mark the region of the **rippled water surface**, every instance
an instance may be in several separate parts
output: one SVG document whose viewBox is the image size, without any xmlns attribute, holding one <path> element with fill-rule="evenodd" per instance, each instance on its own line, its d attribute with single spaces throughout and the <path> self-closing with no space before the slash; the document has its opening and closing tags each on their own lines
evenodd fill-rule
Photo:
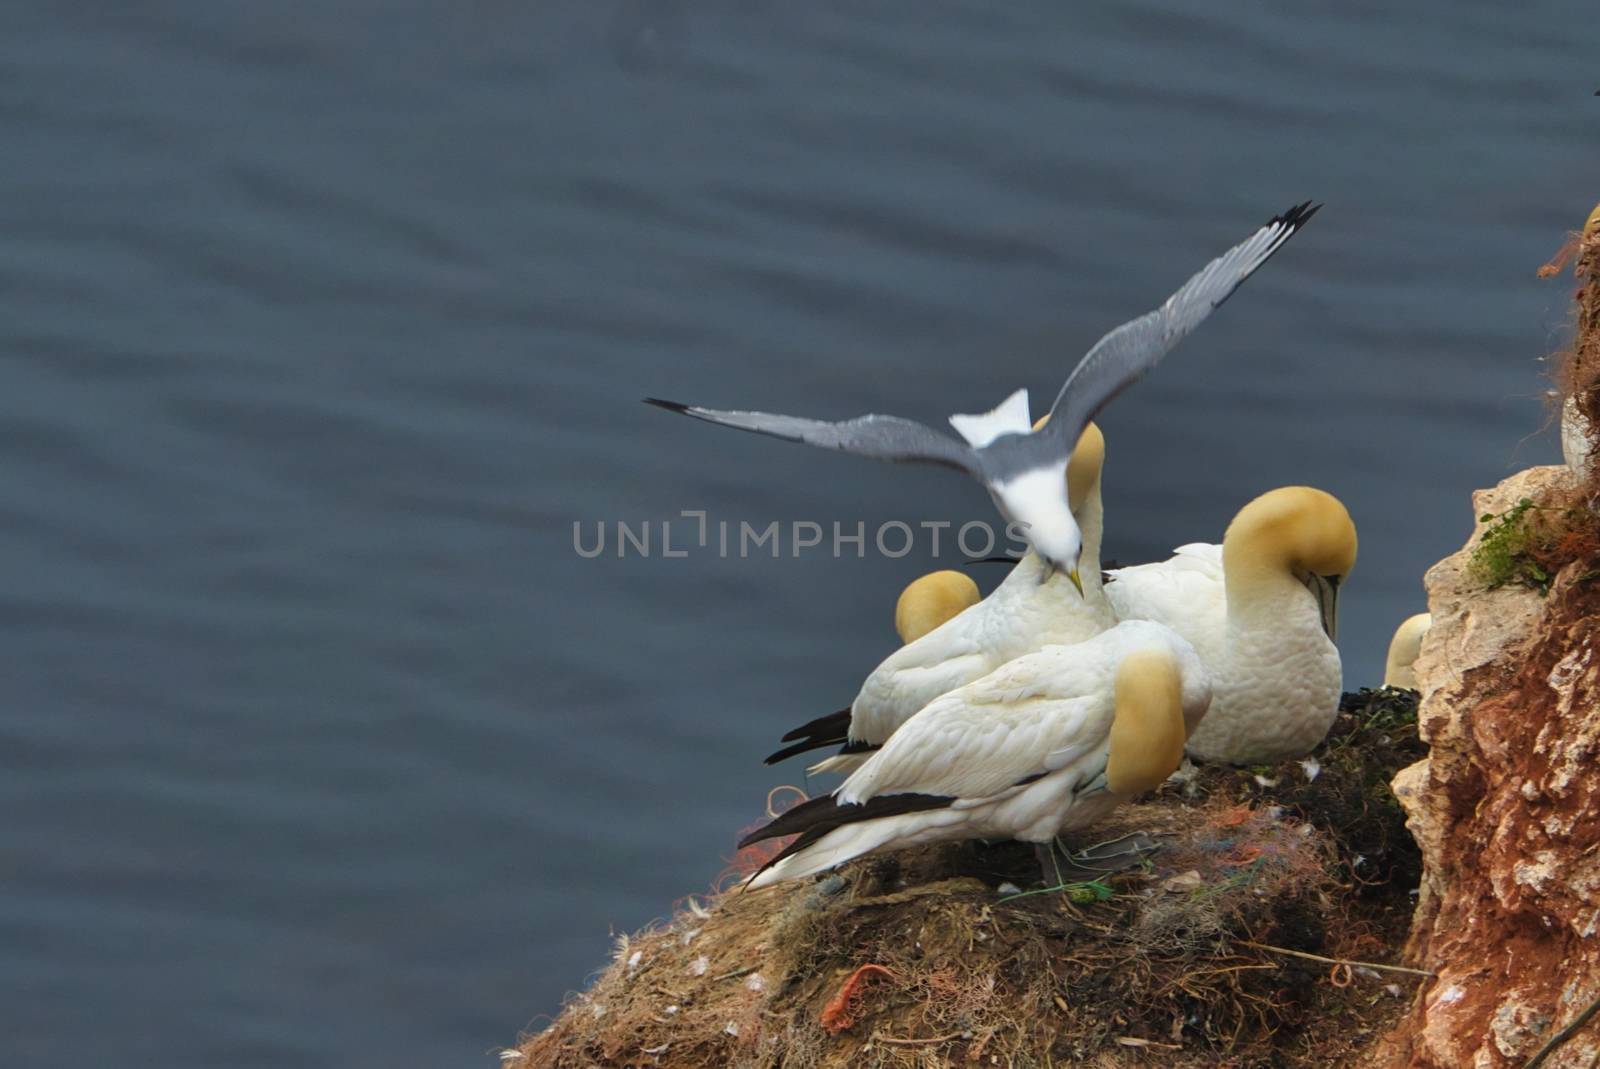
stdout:
<svg viewBox="0 0 1600 1069">
<path fill-rule="evenodd" d="M 1312 482 L 1346 499 L 1363 536 L 1342 623 L 1349 686 L 1376 681 L 1390 628 L 1421 605 L 1420 572 L 1466 536 L 1470 489 L 1557 454 L 1543 423 L 1541 357 L 1561 342 L 1569 282 L 1536 282 L 1534 271 L 1593 205 L 1600 121 L 1587 5 L 1326 5 L 1319 13 L 1259 1 L 1199 14 L 1191 4 L 643 2 L 14 4 L 0 15 L 0 610 L 5 632 L 0 747 L 0 1044 L 7 1066 L 481 1066 L 605 960 L 609 931 L 636 928 L 713 879 L 770 785 L 798 773 L 756 763 L 783 728 L 840 706 L 891 644 L 890 609 L 900 584 L 930 565 L 925 542 L 908 558 L 578 559 L 572 521 L 660 521 L 692 508 L 735 523 L 989 519 L 982 491 L 944 473 L 877 466 L 677 421 L 636 403 L 645 394 L 838 416 L 883 409 L 930 420 L 991 404 L 1019 383 L 1048 398 L 1080 351 L 1276 211 L 1311 196 L 1328 209 L 1165 367 L 1106 413 L 1108 555 L 1138 561 L 1219 533 L 1239 504 L 1273 484 Z"/>
</svg>

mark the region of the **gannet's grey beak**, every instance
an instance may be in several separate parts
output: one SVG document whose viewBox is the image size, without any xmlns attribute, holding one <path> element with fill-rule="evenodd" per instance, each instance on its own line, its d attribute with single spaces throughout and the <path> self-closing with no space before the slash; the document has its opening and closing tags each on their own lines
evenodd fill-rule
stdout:
<svg viewBox="0 0 1600 1069">
<path fill-rule="evenodd" d="M 1322 576 L 1313 574 L 1307 577 L 1305 584 L 1317 600 L 1322 627 L 1331 641 L 1336 641 L 1340 576 Z"/>
</svg>

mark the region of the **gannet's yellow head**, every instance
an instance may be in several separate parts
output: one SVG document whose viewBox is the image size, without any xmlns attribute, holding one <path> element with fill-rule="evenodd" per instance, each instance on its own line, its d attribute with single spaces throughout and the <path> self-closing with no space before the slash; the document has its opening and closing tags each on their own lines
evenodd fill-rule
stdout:
<svg viewBox="0 0 1600 1069">
<path fill-rule="evenodd" d="M 1582 233 L 1583 239 L 1588 239 L 1600 233 L 1600 205 L 1597 206 L 1588 218 L 1583 229 Z"/>
<path fill-rule="evenodd" d="M 1431 624 L 1431 614 L 1421 613 L 1407 618 L 1396 630 L 1390 644 L 1387 655 L 1384 682 L 1384 686 L 1417 689 L 1414 664 L 1420 652 L 1420 645 Z"/>
<path fill-rule="evenodd" d="M 1103 434 L 1093 422 L 1087 424 L 1079 439 L 1069 460 L 1067 472 L 1067 483 L 1069 507 L 1076 514 L 1082 509 L 1091 491 L 1100 485 L 1105 454 L 1105 442 Z"/>
<path fill-rule="evenodd" d="M 903 643 L 914 642 L 982 599 L 977 585 L 967 574 L 952 570 L 941 570 L 924 575 L 910 583 L 900 595 L 895 608 L 895 627 Z"/>
<path fill-rule="evenodd" d="M 1224 535 L 1224 566 L 1229 602 L 1247 598 L 1263 584 L 1277 584 L 1286 573 L 1305 585 L 1317 599 L 1325 631 L 1331 639 L 1336 635 L 1338 586 L 1354 567 L 1357 553 L 1357 531 L 1344 505 L 1336 498 L 1321 490 L 1303 486 L 1279 488 L 1257 497 L 1238 512 Z"/>
<path fill-rule="evenodd" d="M 1114 718 L 1110 732 L 1106 782 L 1109 792 L 1122 795 L 1132 795 L 1156 788 L 1177 770 L 1182 760 L 1186 741 L 1181 673 L 1175 656 L 1164 650 L 1137 650 L 1124 657 L 1116 672 L 1114 687 Z"/>
<path fill-rule="evenodd" d="M 1066 478 L 1069 508 L 1076 517 L 1087 501 L 1092 491 L 1098 489 L 1102 474 L 1105 452 L 1105 439 L 1099 428 L 1092 421 L 1086 424 L 1069 459 Z M 1078 561 L 1073 560 L 1066 573 L 1081 595 L 1083 591 Z M 1032 430 L 1036 432 L 1045 426 L 1050 417 L 1047 412 L 1034 423 Z"/>
</svg>

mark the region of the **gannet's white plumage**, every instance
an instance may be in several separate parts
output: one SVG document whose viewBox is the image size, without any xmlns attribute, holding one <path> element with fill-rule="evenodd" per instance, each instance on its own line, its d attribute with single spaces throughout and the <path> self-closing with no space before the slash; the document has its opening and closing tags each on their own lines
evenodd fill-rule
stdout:
<svg viewBox="0 0 1600 1069">
<path fill-rule="evenodd" d="M 741 843 L 798 833 L 800 837 L 747 884 L 752 888 L 821 871 L 872 851 L 953 839 L 1002 838 L 1045 844 L 1062 832 L 1089 826 L 1126 799 L 1159 785 L 1181 762 L 1185 737 L 1203 717 L 1211 696 L 1205 668 L 1191 646 L 1166 626 L 1131 620 L 1075 646 L 1050 646 L 1012 661 L 982 678 L 936 699 L 910 719 L 835 792 L 792 809 Z"/>
<path fill-rule="evenodd" d="M 1105 592 L 1119 619 L 1147 619 L 1165 623 L 1193 644 L 1211 675 L 1215 698 L 1203 724 L 1188 740 L 1188 752 L 1198 760 L 1250 764 L 1303 754 L 1320 742 L 1336 717 L 1342 684 L 1340 656 L 1333 640 L 1338 582 L 1352 569 L 1356 553 L 1356 531 L 1344 506 L 1329 494 L 1307 487 L 1286 487 L 1261 495 L 1238 512 L 1220 545 L 1192 544 L 1179 547 L 1168 561 L 1114 570 Z"/>
<path fill-rule="evenodd" d="M 897 600 L 895 612 L 895 628 L 903 644 L 914 642 L 981 600 L 981 594 L 976 583 L 964 572 L 946 569 L 923 575 L 906 586 Z"/>
<path fill-rule="evenodd" d="M 858 766 L 870 750 L 882 744 L 900 725 L 938 696 L 985 676 L 1007 662 L 1048 645 L 1080 643 L 1116 623 L 1103 591 L 1099 561 L 1103 514 L 1101 479 L 1105 447 L 1102 434 L 1092 422 L 1083 430 L 1068 466 L 1069 501 L 1083 534 L 1084 550 L 1079 570 L 1082 593 L 1030 549 L 990 595 L 917 640 L 893 652 L 867 677 L 849 709 L 811 722 L 789 733 L 783 741 L 801 741 L 769 757 L 769 762 L 810 749 L 843 743 L 849 751 L 815 764 L 811 772 L 845 772 Z"/>
<path fill-rule="evenodd" d="M 1417 682 L 1414 667 L 1423 639 L 1431 625 L 1431 613 L 1420 613 L 1407 618 L 1395 631 L 1387 652 L 1384 685 L 1390 687 L 1417 689 Z"/>
<path fill-rule="evenodd" d="M 1575 397 L 1568 396 L 1563 403 L 1560 425 L 1560 438 L 1564 460 L 1572 471 L 1582 480 L 1587 480 L 1594 464 L 1596 437 L 1590 421 L 1579 408 Z"/>
<path fill-rule="evenodd" d="M 1028 430 L 1026 393 L 1017 391 L 988 413 L 948 417 L 965 440 L 958 440 L 917 421 L 874 413 L 844 421 L 827 421 L 765 412 L 715 409 L 652 398 L 646 402 L 706 422 L 891 462 L 932 464 L 963 472 L 983 484 L 1005 518 L 1025 531 L 1027 540 L 1053 569 L 1075 574 L 1083 545 L 1060 483 L 1073 445 L 1085 425 L 1116 396 L 1150 371 L 1304 226 L 1319 208 L 1307 201 L 1273 219 L 1190 278 L 1159 307 L 1110 331 L 1079 360 L 1054 399 L 1049 426 Z"/>
</svg>

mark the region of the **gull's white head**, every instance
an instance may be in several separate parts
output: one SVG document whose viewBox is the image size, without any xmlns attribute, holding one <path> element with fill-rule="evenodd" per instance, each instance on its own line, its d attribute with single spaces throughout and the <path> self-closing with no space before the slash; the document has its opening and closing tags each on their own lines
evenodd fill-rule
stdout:
<svg viewBox="0 0 1600 1069">
<path fill-rule="evenodd" d="M 903 643 L 909 644 L 941 626 L 982 599 L 977 585 L 967 574 L 954 570 L 942 570 L 923 575 L 906 586 L 898 599 L 895 610 L 895 628 Z"/>
<path fill-rule="evenodd" d="M 1072 512 L 1087 499 L 1090 489 L 1097 484 L 1104 453 L 1103 437 L 1096 426 L 1088 424 L 1066 463 L 1027 470 L 990 487 L 995 503 L 1007 520 L 1021 528 L 1028 542 L 1047 564 L 1046 577 L 1057 571 L 1067 575 L 1082 594 L 1083 587 L 1078 570 L 1083 548 L 1081 530 Z M 985 448 L 1003 435 L 1036 433 L 1049 419 L 1048 414 L 1029 426 L 1028 391 L 1020 388 L 987 413 L 951 415 L 950 423 L 973 448 Z"/>
<path fill-rule="evenodd" d="M 1064 468 L 1049 467 L 1028 472 L 997 488 L 996 502 L 1010 520 L 1022 527 L 1029 542 L 1052 570 L 1064 573 L 1082 593 L 1079 567 L 1083 549 L 1082 535 L 1075 515 L 1099 486 L 1105 453 L 1104 435 L 1093 422 L 1087 424 Z M 1032 431 L 1038 431 L 1048 420 L 1048 414 L 1033 425 Z"/>
<path fill-rule="evenodd" d="M 1007 519 L 1021 529 L 1025 538 L 1047 565 L 1046 577 L 1055 570 L 1064 573 L 1082 590 L 1078 570 L 1083 547 L 1081 531 L 1069 507 L 1067 494 L 1063 492 L 1067 463 L 1025 472 L 1007 481 L 994 484 L 993 495 L 997 506 Z"/>
</svg>

